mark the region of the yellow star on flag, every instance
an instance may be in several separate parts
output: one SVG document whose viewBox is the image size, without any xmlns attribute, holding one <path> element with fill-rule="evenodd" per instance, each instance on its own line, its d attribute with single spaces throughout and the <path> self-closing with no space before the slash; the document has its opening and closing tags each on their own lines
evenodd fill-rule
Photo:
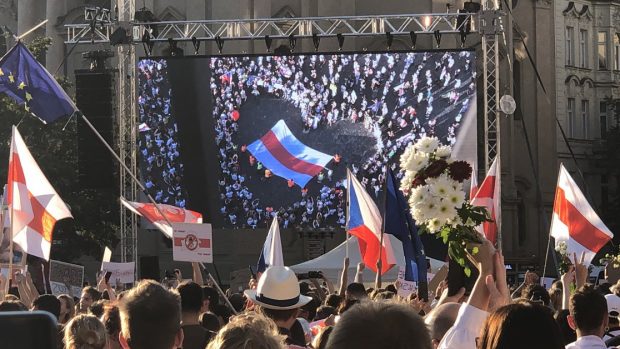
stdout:
<svg viewBox="0 0 620 349">
<path fill-rule="evenodd" d="M 24 89 L 25 86 L 26 88 L 26 84 L 22 81 L 18 86 L 18 89 Z"/>
<path fill-rule="evenodd" d="M 32 97 L 30 93 L 26 92 L 25 97 L 26 95 L 26 100 L 29 101 L 33 98 Z"/>
<path fill-rule="evenodd" d="M 12 83 L 14 83 L 14 77 L 11 73 L 9 76 L 9 81 Z"/>
</svg>

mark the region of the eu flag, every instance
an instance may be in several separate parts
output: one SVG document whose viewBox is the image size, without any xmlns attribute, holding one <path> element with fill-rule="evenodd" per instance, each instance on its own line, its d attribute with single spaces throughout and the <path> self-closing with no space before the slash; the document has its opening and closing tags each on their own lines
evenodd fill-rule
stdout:
<svg viewBox="0 0 620 349">
<path fill-rule="evenodd" d="M 66 93 L 53 77 L 35 58 L 23 43 L 19 42 L 0 60 L 0 92 L 4 92 L 18 103 L 24 105 L 25 110 L 40 118 L 45 123 L 50 123 L 65 116 L 71 116 L 78 109 Z"/>
<path fill-rule="evenodd" d="M 392 234 L 402 242 L 405 259 L 405 280 L 417 282 L 419 295 L 426 300 L 427 297 L 427 266 L 426 257 L 422 243 L 413 219 L 409 213 L 409 208 L 405 199 L 402 193 L 397 186 L 398 182 L 392 171 L 388 167 L 386 176 L 385 221 L 384 225 L 386 233 Z"/>
</svg>

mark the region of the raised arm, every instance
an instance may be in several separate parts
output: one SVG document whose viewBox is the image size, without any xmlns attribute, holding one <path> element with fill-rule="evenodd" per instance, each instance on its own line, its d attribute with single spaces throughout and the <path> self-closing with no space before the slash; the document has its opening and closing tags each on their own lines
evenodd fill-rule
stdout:
<svg viewBox="0 0 620 349">
<path fill-rule="evenodd" d="M 343 264 L 343 269 L 341 273 L 340 284 L 339 294 L 340 296 L 344 296 L 345 291 L 348 285 L 348 276 L 349 258 L 345 257 Z"/>
</svg>

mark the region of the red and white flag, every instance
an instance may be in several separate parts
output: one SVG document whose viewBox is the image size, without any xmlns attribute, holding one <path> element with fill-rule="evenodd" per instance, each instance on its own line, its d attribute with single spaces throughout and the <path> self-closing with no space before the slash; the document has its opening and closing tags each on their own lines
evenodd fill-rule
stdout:
<svg viewBox="0 0 620 349">
<path fill-rule="evenodd" d="M 71 218 L 72 216 L 68 208 L 47 180 L 29 151 L 16 127 L 13 125 L 8 179 L 7 183 L 9 208 L 13 210 L 12 215 L 11 229 L 14 243 L 18 244 L 26 253 L 49 260 L 53 229 L 57 221 L 66 218 Z"/>
<path fill-rule="evenodd" d="M 474 198 L 478 190 L 478 186 L 477 177 L 478 174 L 476 164 L 475 162 L 472 162 L 471 167 L 472 165 L 472 174 L 470 180 L 470 189 L 469 196 L 470 200 Z"/>
<path fill-rule="evenodd" d="M 497 157 L 493 162 L 484 180 L 471 200 L 471 204 L 475 206 L 481 206 L 486 207 L 492 220 L 491 222 L 485 222 L 477 228 L 490 241 L 494 244 L 497 244 L 498 228 L 498 223 L 501 218 L 501 176 L 499 168 L 499 160 Z"/>
<path fill-rule="evenodd" d="M 551 236 L 554 237 L 556 246 L 562 241 L 566 243 L 569 255 L 576 253 L 578 257 L 585 252 L 585 257 L 584 262 L 588 265 L 597 253 L 607 242 L 613 238 L 612 232 L 608 229 L 589 204 L 579 188 L 563 165 L 561 163 L 558 177 L 553 210 L 553 216 L 551 226 Z"/>
<path fill-rule="evenodd" d="M 154 204 L 148 203 L 141 203 L 129 201 L 122 197 L 120 199 L 122 204 L 127 208 L 136 214 L 145 217 L 166 235 L 171 239 L 173 235 L 173 228 L 169 226 L 165 218 L 158 211 Z M 170 205 L 162 204 L 158 204 L 158 206 L 170 223 L 202 223 L 202 216 L 200 213 Z"/>
</svg>

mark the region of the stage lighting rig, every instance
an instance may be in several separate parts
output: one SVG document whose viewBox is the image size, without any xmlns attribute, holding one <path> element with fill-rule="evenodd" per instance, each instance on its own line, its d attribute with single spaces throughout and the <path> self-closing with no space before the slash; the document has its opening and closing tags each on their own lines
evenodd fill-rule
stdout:
<svg viewBox="0 0 620 349">
<path fill-rule="evenodd" d="M 269 35 L 265 35 L 265 39 L 264 37 L 266 48 L 267 48 L 267 52 L 270 52 L 272 44 L 272 39 Z"/>
<path fill-rule="evenodd" d="M 344 44 L 344 41 L 345 39 L 343 34 L 342 33 L 338 33 L 336 36 L 337 38 L 339 49 L 339 51 L 343 51 L 342 50 Z"/>
<path fill-rule="evenodd" d="M 295 34 L 290 34 L 289 37 L 289 43 L 290 51 L 293 52 L 294 52 L 296 46 L 297 38 L 293 35 Z"/>
<path fill-rule="evenodd" d="M 95 51 L 89 51 L 82 53 L 82 57 L 90 62 L 90 67 L 88 68 L 92 71 L 101 71 L 106 69 L 105 63 L 107 59 L 115 56 L 111 50 L 97 50 Z"/>
<path fill-rule="evenodd" d="M 176 42 L 173 38 L 169 38 L 168 40 L 169 46 L 169 55 L 175 57 L 183 56 L 184 54 L 183 50 L 177 46 L 177 40 Z"/>
<path fill-rule="evenodd" d="M 317 33 L 313 33 L 312 36 L 313 43 L 315 50 L 315 52 L 318 52 L 319 47 L 320 43 L 320 38 Z"/>
<path fill-rule="evenodd" d="M 435 40 L 436 42 L 437 48 L 440 48 L 442 35 L 440 31 L 439 30 L 435 30 L 434 33 Z"/>
<path fill-rule="evenodd" d="M 222 51 L 224 43 L 224 39 L 222 39 L 219 35 L 215 37 L 215 41 L 218 48 L 218 50 L 219 54 L 222 54 Z"/>
<path fill-rule="evenodd" d="M 392 33 L 388 31 L 387 33 L 386 31 L 386 36 L 387 50 L 390 50 L 393 42 L 393 37 Z"/>
<path fill-rule="evenodd" d="M 412 44 L 412 49 L 416 49 L 417 37 L 417 33 L 416 35 L 415 31 L 410 31 L 410 36 Z"/>
<path fill-rule="evenodd" d="M 145 52 L 148 58 L 152 53 L 152 51 L 155 43 L 151 40 L 151 35 L 148 29 L 146 28 L 145 27 L 144 32 L 142 37 L 142 41 Z"/>
<path fill-rule="evenodd" d="M 200 42 L 194 35 L 191 40 L 194 48 L 194 54 L 197 55 L 198 55 L 200 47 Z"/>
</svg>

